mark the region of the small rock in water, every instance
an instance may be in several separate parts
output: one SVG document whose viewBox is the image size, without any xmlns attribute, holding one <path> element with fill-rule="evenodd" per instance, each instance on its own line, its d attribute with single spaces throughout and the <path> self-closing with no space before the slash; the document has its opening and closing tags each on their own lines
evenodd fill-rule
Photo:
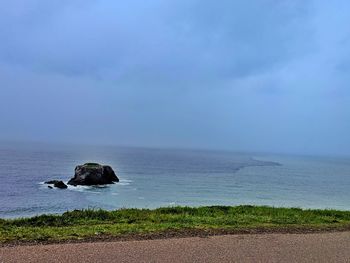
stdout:
<svg viewBox="0 0 350 263">
<path fill-rule="evenodd" d="M 85 163 L 87 164 L 77 166 L 75 169 L 75 174 L 73 178 L 69 180 L 68 184 L 71 185 L 75 186 L 80 185 L 97 185 L 112 184 L 115 182 L 119 182 L 119 180 L 115 173 L 111 167 L 106 165 L 101 165 L 97 163 Z"/>
<path fill-rule="evenodd" d="M 54 186 L 54 187 L 62 189 L 66 189 L 68 186 L 62 181 L 56 180 L 53 180 L 45 182 L 45 184 L 53 184 Z M 48 187 L 52 189 L 52 187 L 48 186 Z"/>
</svg>

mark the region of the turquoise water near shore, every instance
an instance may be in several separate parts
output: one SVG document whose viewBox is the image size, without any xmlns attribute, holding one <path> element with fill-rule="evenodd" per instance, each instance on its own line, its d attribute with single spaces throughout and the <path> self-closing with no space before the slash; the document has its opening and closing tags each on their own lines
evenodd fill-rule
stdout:
<svg viewBox="0 0 350 263">
<path fill-rule="evenodd" d="M 0 146 L 0 218 L 28 216 L 45 213 L 61 213 L 68 210 L 86 208 L 97 208 L 114 209 L 126 207 L 149 208 L 177 205 L 199 206 L 204 205 L 231 205 L 250 204 L 309 208 L 329 208 L 350 210 L 350 158 L 345 158 L 236 153 L 220 151 L 158 149 L 115 147 L 87 147 L 30 145 L 30 147 Z M 67 190 L 49 189 L 43 182 L 50 179 L 60 179 L 67 181 L 72 177 L 76 165 L 91 161 L 112 165 L 120 179 L 120 183 L 103 187 L 71 187 Z"/>
</svg>

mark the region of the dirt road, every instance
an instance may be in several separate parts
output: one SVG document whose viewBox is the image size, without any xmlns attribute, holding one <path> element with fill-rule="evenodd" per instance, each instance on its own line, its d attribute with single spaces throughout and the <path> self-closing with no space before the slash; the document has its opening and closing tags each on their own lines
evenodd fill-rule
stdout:
<svg viewBox="0 0 350 263">
<path fill-rule="evenodd" d="M 333 233 L 301 234 L 279 234 L 237 235 L 215 236 L 204 238 L 180 238 L 153 240 L 83 243 L 6 247 L 0 247 L 0 263 L 21 262 L 33 262 L 37 263 L 44 262 L 82 262 L 86 263 L 93 262 L 138 262 L 253 262 L 350 262 L 350 232 L 337 232 Z"/>
</svg>

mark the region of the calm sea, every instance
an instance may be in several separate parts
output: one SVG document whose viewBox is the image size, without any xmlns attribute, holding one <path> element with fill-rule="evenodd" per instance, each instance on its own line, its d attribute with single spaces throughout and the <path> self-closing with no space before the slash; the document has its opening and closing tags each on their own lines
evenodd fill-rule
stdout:
<svg viewBox="0 0 350 263">
<path fill-rule="evenodd" d="M 19 217 L 48 213 L 61 213 L 68 210 L 86 208 L 98 208 L 113 209 L 134 207 L 141 208 L 153 208 L 163 206 L 185 205 L 189 206 L 250 204 L 310 208 L 329 208 L 350 210 L 350 159 L 342 158 L 310 157 L 278 155 L 246 154 L 216 151 L 155 149 L 138 148 L 106 147 L 31 146 L 24 147 L 0 146 L 0 218 Z M 104 187 L 70 187 L 66 190 L 50 189 L 42 182 L 53 179 L 61 179 L 66 182 L 73 176 L 75 166 L 87 162 L 98 162 L 111 165 L 116 171 L 121 183 Z"/>
</svg>

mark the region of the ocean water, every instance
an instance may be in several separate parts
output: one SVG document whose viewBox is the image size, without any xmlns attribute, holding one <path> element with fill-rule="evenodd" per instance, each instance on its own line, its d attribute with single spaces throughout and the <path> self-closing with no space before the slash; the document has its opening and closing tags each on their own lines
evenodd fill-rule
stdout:
<svg viewBox="0 0 350 263">
<path fill-rule="evenodd" d="M 0 146 L 0 218 L 22 217 L 46 213 L 61 213 L 69 210 L 85 208 L 98 208 L 113 209 L 134 207 L 139 208 L 153 208 L 164 206 L 184 205 L 189 206 L 216 205 L 232 205 L 249 204 L 309 208 L 331 208 L 345 210 L 350 210 L 350 159 L 342 158 L 235 153 L 220 151 L 159 149 L 113 147 L 84 147 L 39 145 L 21 146 Z M 42 182 L 56 178 L 67 182 L 73 175 L 75 166 L 86 162 L 98 162 L 112 166 L 120 179 L 120 183 L 103 187 L 69 186 L 68 190 L 50 189 Z"/>
</svg>

